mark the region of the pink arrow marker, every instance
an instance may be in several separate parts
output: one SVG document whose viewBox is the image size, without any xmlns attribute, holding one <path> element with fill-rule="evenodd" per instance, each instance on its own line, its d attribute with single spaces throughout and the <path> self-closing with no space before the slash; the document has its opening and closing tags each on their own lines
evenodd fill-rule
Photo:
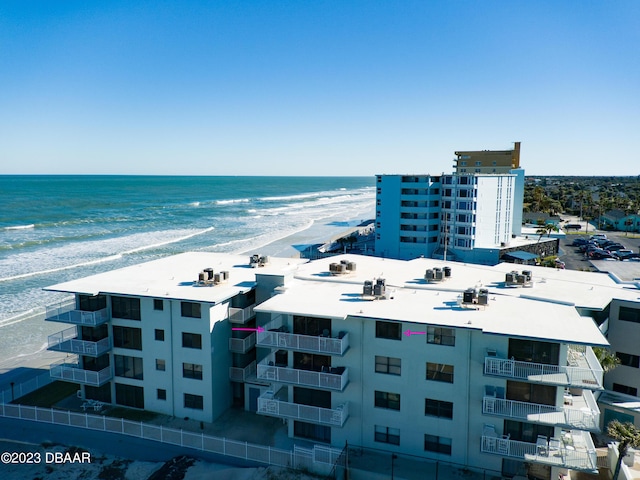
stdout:
<svg viewBox="0 0 640 480">
<path fill-rule="evenodd" d="M 255 328 L 232 328 L 232 330 L 239 331 L 250 331 L 263 332 L 266 330 L 262 327 L 259 327 Z"/>
<path fill-rule="evenodd" d="M 409 337 L 409 336 L 414 335 L 426 335 L 427 332 L 420 332 L 408 330 L 404 332 L 405 335 Z"/>
</svg>

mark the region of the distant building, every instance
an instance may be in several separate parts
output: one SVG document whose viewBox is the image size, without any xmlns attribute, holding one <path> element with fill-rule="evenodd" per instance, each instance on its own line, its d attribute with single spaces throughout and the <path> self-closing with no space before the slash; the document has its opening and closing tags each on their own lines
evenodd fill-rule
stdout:
<svg viewBox="0 0 640 480">
<path fill-rule="evenodd" d="M 520 146 L 518 142 L 514 151 L 456 152 L 459 156 L 457 172 L 453 174 L 431 175 L 377 175 L 376 220 L 376 255 L 388 258 L 407 259 L 421 257 L 451 258 L 460 261 L 484 264 L 494 264 L 499 263 L 502 249 L 514 247 L 526 242 L 515 240 L 521 233 L 524 190 L 524 170 L 517 168 L 506 169 L 511 165 L 519 165 L 519 152 Z M 481 163 L 485 162 L 494 163 L 498 173 L 476 172 L 466 172 L 462 158 L 481 158 L 475 162 Z"/>
<path fill-rule="evenodd" d="M 600 217 L 600 227 L 603 229 L 608 229 L 626 232 L 640 232 L 640 215 L 636 214 L 626 214 L 621 210 L 615 209 L 607 212 Z"/>
</svg>

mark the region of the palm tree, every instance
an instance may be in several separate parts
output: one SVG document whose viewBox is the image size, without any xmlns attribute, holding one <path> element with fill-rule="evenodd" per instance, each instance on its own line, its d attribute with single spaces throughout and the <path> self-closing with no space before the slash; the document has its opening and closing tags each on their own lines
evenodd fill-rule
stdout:
<svg viewBox="0 0 640 480">
<path fill-rule="evenodd" d="M 557 232 L 559 231 L 557 226 L 551 223 L 547 223 L 543 226 L 542 226 L 536 230 L 536 234 L 540 234 L 538 241 L 538 243 L 545 234 L 549 237 L 550 237 L 551 232 Z"/>
<path fill-rule="evenodd" d="M 621 362 L 619 358 L 615 354 L 611 353 L 609 349 L 600 347 L 592 347 L 593 351 L 597 358 L 605 374 L 618 366 Z"/>
<path fill-rule="evenodd" d="M 614 439 L 618 441 L 618 457 L 615 470 L 613 476 L 613 480 L 617 480 L 623 459 L 627 454 L 630 447 L 640 448 L 640 430 L 631 423 L 630 422 L 622 423 L 617 420 L 612 420 L 607 427 L 607 434 Z"/>
</svg>

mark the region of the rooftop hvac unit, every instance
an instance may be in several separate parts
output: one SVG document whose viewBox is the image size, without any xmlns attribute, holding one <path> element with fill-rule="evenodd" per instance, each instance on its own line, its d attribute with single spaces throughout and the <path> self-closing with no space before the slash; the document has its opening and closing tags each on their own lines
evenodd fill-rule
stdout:
<svg viewBox="0 0 640 480">
<path fill-rule="evenodd" d="M 515 274 L 514 272 L 510 272 L 505 274 L 505 281 L 508 285 L 509 284 L 515 283 Z"/>
<path fill-rule="evenodd" d="M 200 283 L 204 283 L 207 276 L 205 272 L 200 272 L 198 275 L 198 282 Z"/>
<path fill-rule="evenodd" d="M 338 263 L 330 263 L 329 268 L 330 273 L 334 273 L 337 272 Z"/>
<path fill-rule="evenodd" d="M 446 278 L 452 277 L 451 276 L 451 268 L 447 266 L 443 268 L 444 276 Z"/>
<path fill-rule="evenodd" d="M 467 304 L 471 304 L 476 296 L 476 293 L 474 289 L 467 289 L 463 294 L 463 303 Z"/>
<path fill-rule="evenodd" d="M 425 273 L 425 280 L 429 282 L 429 281 L 433 281 L 435 279 L 435 275 L 433 270 L 431 269 L 427 269 Z"/>
<path fill-rule="evenodd" d="M 347 265 L 347 270 L 350 271 L 356 271 L 356 263 L 354 262 L 348 262 Z"/>
<path fill-rule="evenodd" d="M 440 268 L 436 268 L 434 269 L 435 279 L 437 281 L 442 281 L 444 277 L 444 273 Z"/>
<path fill-rule="evenodd" d="M 487 289 L 480 289 L 478 294 L 477 301 L 478 305 L 488 305 L 488 293 L 489 293 Z"/>
<path fill-rule="evenodd" d="M 529 282 L 532 280 L 532 271 L 527 270 L 523 270 L 522 273 L 522 274 L 525 278 L 526 281 Z"/>
<path fill-rule="evenodd" d="M 213 278 L 214 272 L 213 268 L 206 268 L 202 271 L 207 274 L 206 280 L 212 280 Z"/>
<path fill-rule="evenodd" d="M 368 280 L 364 282 L 363 291 L 363 295 L 368 296 L 374 295 L 373 294 L 373 282 L 369 280 Z"/>
<path fill-rule="evenodd" d="M 229 278 L 229 271 L 222 271 L 220 272 L 224 281 L 228 280 Z"/>
<path fill-rule="evenodd" d="M 215 273 L 213 277 L 213 282 L 217 284 L 221 282 L 221 274 L 219 273 Z"/>
<path fill-rule="evenodd" d="M 377 279 L 376 283 L 374 286 L 374 296 L 381 296 L 385 295 L 386 289 L 386 284 L 385 279 Z"/>
</svg>

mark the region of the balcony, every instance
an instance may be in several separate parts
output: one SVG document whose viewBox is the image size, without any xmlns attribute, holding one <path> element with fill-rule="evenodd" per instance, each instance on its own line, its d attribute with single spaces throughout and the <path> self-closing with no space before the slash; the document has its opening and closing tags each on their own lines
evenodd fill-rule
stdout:
<svg viewBox="0 0 640 480">
<path fill-rule="evenodd" d="M 111 341 L 109 337 L 96 341 L 78 340 L 78 334 L 77 327 L 71 327 L 60 332 L 53 334 L 48 337 L 48 350 L 57 351 L 89 356 L 93 357 L 97 357 L 112 349 Z"/>
<path fill-rule="evenodd" d="M 321 354 L 328 355 L 343 355 L 349 346 L 349 334 L 345 332 L 340 332 L 337 337 L 328 337 L 328 330 L 326 336 L 314 336 L 288 333 L 285 327 L 277 326 L 275 322 L 271 322 L 265 326 L 265 331 L 258 332 L 257 341 L 258 347 L 267 347 Z"/>
<path fill-rule="evenodd" d="M 229 351 L 235 353 L 245 354 L 250 350 L 256 345 L 256 334 L 255 332 L 244 338 L 229 338 Z"/>
<path fill-rule="evenodd" d="M 267 391 L 258 398 L 258 406 L 257 413 L 259 414 L 281 418 L 287 418 L 322 425 L 337 427 L 342 427 L 348 417 L 348 403 L 345 403 L 333 409 L 317 407 L 289 402 L 285 399 L 279 399 L 280 394 L 276 395 L 271 391 Z"/>
<path fill-rule="evenodd" d="M 510 400 L 487 395 L 483 399 L 483 414 L 520 420 L 532 423 L 536 423 L 599 432 L 600 412 L 592 392 L 584 389 L 581 396 L 565 394 L 565 406 L 561 407 Z"/>
<path fill-rule="evenodd" d="M 481 451 L 487 453 L 520 460 L 591 473 L 598 474 L 596 451 L 590 436 L 587 432 L 578 431 L 564 432 L 561 438 L 553 438 L 539 437 L 537 443 L 510 440 L 508 436 L 497 436 L 494 430 L 485 426 L 481 442 Z"/>
<path fill-rule="evenodd" d="M 50 374 L 51 378 L 70 382 L 98 387 L 103 385 L 113 378 L 111 371 L 111 367 L 109 366 L 99 371 L 95 371 L 85 370 L 80 367 L 78 363 L 73 363 L 62 361 L 50 365 Z"/>
<path fill-rule="evenodd" d="M 583 353 L 570 350 L 569 359 L 566 366 L 560 365 L 551 365 L 491 357 L 485 357 L 484 370 L 485 375 L 516 379 L 534 383 L 599 390 L 603 389 L 602 383 L 603 371 L 592 350 L 589 346 Z"/>
<path fill-rule="evenodd" d="M 231 381 L 242 383 L 246 382 L 250 378 L 255 376 L 256 372 L 256 362 L 254 361 L 244 368 L 240 367 L 229 367 L 229 376 Z"/>
<path fill-rule="evenodd" d="M 87 326 L 96 326 L 105 323 L 110 319 L 107 308 L 92 312 L 73 309 L 73 306 L 65 305 L 47 307 L 46 312 L 45 320 Z"/>
<path fill-rule="evenodd" d="M 340 367 L 328 368 L 329 372 L 321 372 L 297 369 L 292 368 L 282 365 L 274 365 L 274 355 L 270 355 L 257 365 L 257 378 L 264 381 L 282 383 L 321 389 L 326 389 L 336 391 L 343 391 L 348 382 L 348 369 L 344 367 Z"/>
<path fill-rule="evenodd" d="M 254 310 L 255 304 L 245 308 L 239 308 L 229 307 L 229 313 L 228 318 L 231 323 L 242 324 L 246 324 L 249 320 L 255 316 Z"/>
</svg>

